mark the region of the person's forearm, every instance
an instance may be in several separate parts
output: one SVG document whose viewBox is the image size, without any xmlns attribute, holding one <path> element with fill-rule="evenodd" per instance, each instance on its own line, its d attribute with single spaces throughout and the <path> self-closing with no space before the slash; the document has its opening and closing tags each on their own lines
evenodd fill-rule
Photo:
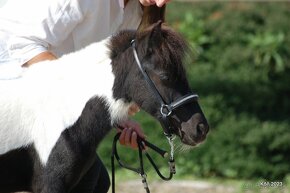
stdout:
<svg viewBox="0 0 290 193">
<path fill-rule="evenodd" d="M 54 60 L 58 58 L 55 55 L 48 51 L 44 52 L 43 52 L 34 57 L 24 64 L 23 63 L 22 67 L 29 67 L 29 66 L 38 62 L 44 61 L 47 60 Z"/>
</svg>

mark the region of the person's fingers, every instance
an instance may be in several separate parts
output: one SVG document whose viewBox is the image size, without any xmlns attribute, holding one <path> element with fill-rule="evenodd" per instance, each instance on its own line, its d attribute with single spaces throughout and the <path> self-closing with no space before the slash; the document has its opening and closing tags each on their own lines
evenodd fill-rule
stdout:
<svg viewBox="0 0 290 193">
<path fill-rule="evenodd" d="M 161 7 L 169 1 L 170 0 L 156 0 L 156 5 L 159 7 Z"/>
<path fill-rule="evenodd" d="M 135 149 L 139 148 L 138 147 L 137 138 L 137 134 L 134 130 L 129 128 L 125 128 L 125 129 L 121 131 L 121 134 L 119 140 L 121 145 L 129 146 Z"/>
<path fill-rule="evenodd" d="M 135 131 L 138 136 L 144 139 L 146 138 L 146 137 L 142 129 L 140 128 L 142 127 L 132 127 L 134 131 Z"/>
<path fill-rule="evenodd" d="M 121 134 L 119 140 L 121 145 L 129 146 L 130 147 L 135 149 L 138 148 L 138 144 L 137 140 L 138 136 L 144 139 L 145 139 L 145 136 L 143 131 L 140 125 L 136 122 L 131 120 L 127 120 L 120 124 L 120 127 L 118 130 Z M 120 128 L 124 128 L 123 130 L 121 129 Z"/>
<path fill-rule="evenodd" d="M 155 4 L 159 7 L 161 7 L 165 4 L 171 0 L 139 0 L 142 5 L 147 6 L 154 5 Z"/>
<path fill-rule="evenodd" d="M 145 6 L 149 6 L 155 4 L 155 0 L 139 0 L 142 5 Z"/>
<path fill-rule="evenodd" d="M 131 146 L 131 138 L 133 130 L 130 128 L 129 127 L 126 131 L 125 136 L 125 145 L 130 146 Z"/>
<path fill-rule="evenodd" d="M 141 127 L 138 123 L 134 121 L 132 121 L 128 122 L 128 123 L 132 129 L 136 132 L 139 137 L 144 138 L 145 138 L 145 135 Z"/>
<path fill-rule="evenodd" d="M 121 134 L 119 138 L 120 143 L 121 145 L 125 145 L 125 137 L 127 128 L 123 128 L 125 129 L 121 130 Z"/>
<path fill-rule="evenodd" d="M 131 140 L 131 147 L 135 149 L 139 148 L 138 147 L 137 138 L 137 133 L 133 131 L 132 133 Z"/>
<path fill-rule="evenodd" d="M 137 135 L 142 138 L 146 138 L 145 137 L 144 133 L 140 125 L 136 122 L 131 120 L 126 120 L 128 121 L 125 121 L 121 124 L 120 125 L 124 128 L 132 128 L 135 132 L 136 130 Z"/>
</svg>

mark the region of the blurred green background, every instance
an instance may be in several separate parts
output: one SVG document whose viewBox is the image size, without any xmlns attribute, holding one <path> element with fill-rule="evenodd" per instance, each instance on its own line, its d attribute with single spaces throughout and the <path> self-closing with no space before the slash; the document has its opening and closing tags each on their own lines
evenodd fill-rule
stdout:
<svg viewBox="0 0 290 193">
<path fill-rule="evenodd" d="M 211 126 L 211 130 L 205 143 L 189 151 L 183 151 L 181 144 L 177 145 L 177 178 L 228 179 L 253 180 L 282 181 L 289 184 L 290 178 L 290 2 L 284 2 L 186 2 L 173 2 L 167 6 L 167 22 L 187 39 L 192 49 L 191 56 L 186 67 L 191 86 L 200 96 L 200 104 Z M 166 149 L 169 148 L 158 123 L 141 111 L 134 119 L 140 122 L 145 131 L 148 140 Z M 111 141 L 115 132 L 112 132 L 103 142 L 98 151 L 108 168 L 110 168 Z M 122 156 L 128 162 L 134 164 L 137 158 L 137 153 L 127 148 L 120 148 Z M 159 165 L 167 170 L 167 163 L 156 156 Z M 145 169 L 152 171 L 148 163 Z"/>
</svg>

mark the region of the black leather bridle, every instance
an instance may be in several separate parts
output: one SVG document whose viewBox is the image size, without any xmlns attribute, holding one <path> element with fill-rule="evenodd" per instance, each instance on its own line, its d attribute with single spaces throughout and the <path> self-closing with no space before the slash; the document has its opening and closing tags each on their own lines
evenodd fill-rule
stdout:
<svg viewBox="0 0 290 193">
<path fill-rule="evenodd" d="M 153 93 L 156 99 L 160 105 L 161 121 L 160 121 L 164 131 L 164 133 L 166 137 L 172 137 L 173 133 L 173 128 L 172 123 L 171 125 L 169 119 L 172 115 L 172 112 L 178 108 L 190 102 L 195 101 L 199 98 L 197 94 L 189 94 L 185 95 L 178 99 L 168 104 L 165 101 L 158 90 L 156 86 L 146 71 L 141 64 L 141 63 L 138 56 L 136 48 L 136 44 L 135 40 L 132 40 L 131 43 L 135 60 L 142 74 L 144 79 Z"/>
<path fill-rule="evenodd" d="M 170 147 L 169 168 L 169 172 L 170 172 L 168 177 L 163 176 L 156 165 L 151 157 L 146 150 L 145 146 L 150 148 L 161 155 L 163 157 L 167 157 L 167 152 L 159 148 L 145 140 L 139 137 L 137 139 L 139 154 L 139 158 L 140 166 L 139 168 L 135 168 L 128 166 L 121 161 L 117 149 L 117 142 L 120 136 L 120 133 L 115 136 L 113 143 L 111 159 L 112 171 L 112 192 L 115 193 L 115 171 L 114 162 L 115 158 L 121 167 L 128 169 L 137 173 L 142 177 L 142 182 L 145 189 L 147 193 L 150 193 L 146 178 L 146 175 L 144 171 L 143 162 L 143 158 L 142 153 L 143 151 L 150 162 L 161 179 L 166 180 L 170 180 L 176 172 L 175 168 L 174 151 L 174 142 L 175 136 L 173 130 L 173 126 L 170 121 L 170 117 L 172 116 L 172 112 L 176 109 L 190 102 L 195 101 L 199 98 L 197 94 L 189 94 L 185 95 L 178 99 L 168 104 L 165 101 L 158 90 L 156 86 L 143 67 L 139 59 L 136 48 L 136 44 L 135 40 L 131 40 L 131 46 L 133 50 L 134 57 L 139 69 L 142 74 L 144 79 L 149 87 L 149 89 L 153 92 L 156 99 L 160 105 L 160 111 L 161 117 L 160 122 L 164 130 L 164 134 L 168 140 Z M 118 124 L 117 127 L 121 128 Z"/>
</svg>

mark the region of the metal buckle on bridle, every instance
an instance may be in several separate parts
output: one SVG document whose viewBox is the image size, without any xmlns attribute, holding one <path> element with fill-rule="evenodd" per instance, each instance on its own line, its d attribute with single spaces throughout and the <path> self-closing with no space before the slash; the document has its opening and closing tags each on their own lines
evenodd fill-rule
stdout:
<svg viewBox="0 0 290 193">
<path fill-rule="evenodd" d="M 169 105 L 163 104 L 162 104 L 160 108 L 160 112 L 162 116 L 167 117 L 171 115 L 172 111 L 171 107 Z"/>
</svg>

